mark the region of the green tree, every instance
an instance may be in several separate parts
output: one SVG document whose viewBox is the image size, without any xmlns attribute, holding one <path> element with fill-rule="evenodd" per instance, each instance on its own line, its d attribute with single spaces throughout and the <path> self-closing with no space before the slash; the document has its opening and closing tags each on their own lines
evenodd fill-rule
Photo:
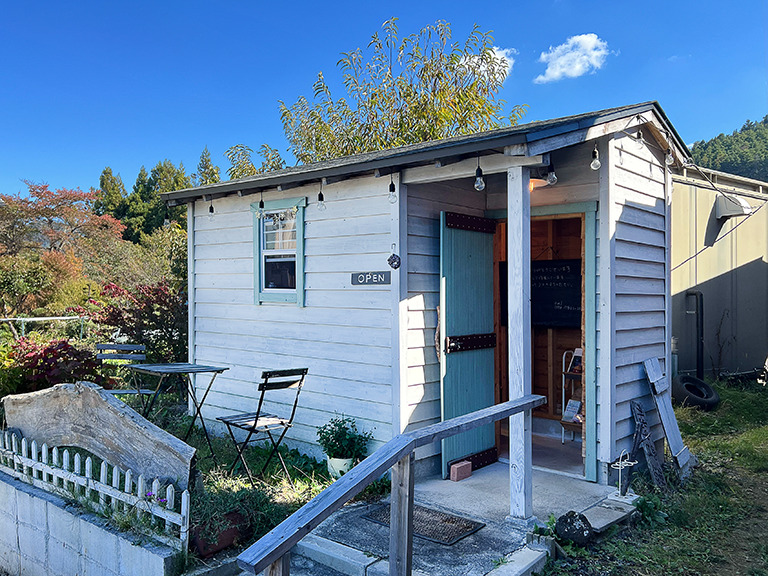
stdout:
<svg viewBox="0 0 768 576">
<path fill-rule="evenodd" d="M 197 167 L 197 172 L 192 175 L 192 180 L 195 186 L 201 186 L 209 184 L 214 184 L 220 182 L 220 168 L 212 163 L 210 153 L 206 145 L 201 155 Z"/>
<path fill-rule="evenodd" d="M 768 115 L 760 122 L 747 121 L 739 130 L 729 135 L 721 134 L 711 140 L 695 142 L 691 148 L 691 152 L 694 160 L 700 166 L 735 174 L 768 182 Z"/>
<path fill-rule="evenodd" d="M 0 311 L 4 317 L 10 317 L 29 312 L 35 307 L 36 301 L 41 292 L 50 288 L 51 282 L 50 274 L 38 257 L 34 256 L 30 257 L 17 255 L 0 257 Z"/>
<path fill-rule="evenodd" d="M 126 196 L 126 189 L 119 174 L 115 176 L 108 165 L 103 171 L 99 179 L 99 189 L 96 200 L 94 204 L 94 210 L 97 215 L 109 214 L 120 220 L 121 216 L 120 211 Z"/>
<path fill-rule="evenodd" d="M 300 163 L 309 163 L 347 155 L 472 133 L 517 123 L 527 109 L 527 105 L 515 105 L 505 114 L 506 102 L 497 96 L 508 71 L 508 62 L 494 50 L 492 37 L 475 27 L 464 43 L 452 42 L 451 26 L 444 20 L 402 38 L 398 36 L 397 19 L 393 18 L 383 24 L 383 35 L 375 33 L 368 45 L 370 57 L 366 59 L 361 48 L 345 53 L 339 62 L 348 98 L 334 99 L 321 71 L 313 87 L 314 97 L 312 103 L 302 95 L 293 105 L 279 104 L 282 122 L 290 151 Z M 265 161 L 259 169 L 251 161 L 252 150 L 239 144 L 226 151 L 233 166 L 227 172 L 234 178 L 264 171 L 269 164 L 283 159 L 269 155 L 275 150 L 270 148 L 259 151 Z"/>
<path fill-rule="evenodd" d="M 125 199 L 122 221 L 126 228 L 123 237 L 135 243 L 140 243 L 144 235 L 148 235 L 165 224 L 166 220 L 178 222 L 182 227 L 186 226 L 184 207 L 167 208 L 160 197 L 161 193 L 184 189 L 192 186 L 192 182 L 181 163 L 178 168 L 168 159 L 159 162 L 148 174 L 143 165 L 138 175 L 132 191 Z"/>
</svg>

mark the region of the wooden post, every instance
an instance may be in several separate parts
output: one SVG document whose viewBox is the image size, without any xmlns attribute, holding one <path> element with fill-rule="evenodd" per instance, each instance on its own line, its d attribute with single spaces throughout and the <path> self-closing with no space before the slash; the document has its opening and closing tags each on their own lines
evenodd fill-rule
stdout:
<svg viewBox="0 0 768 576">
<path fill-rule="evenodd" d="M 265 576 L 289 576 L 290 572 L 290 552 L 284 553 L 284 555 L 274 562 L 267 568 Z"/>
<path fill-rule="evenodd" d="M 530 206 L 529 169 L 524 167 L 512 167 L 507 170 L 508 244 L 508 279 L 509 397 L 511 401 L 531 393 L 531 321 L 530 298 Z M 512 518 L 526 522 L 533 516 L 532 497 L 531 410 L 511 416 L 509 427 L 510 461 L 510 514 Z"/>
<path fill-rule="evenodd" d="M 412 567 L 413 529 L 414 483 L 414 453 L 410 452 L 407 456 L 398 461 L 392 469 L 392 481 L 390 531 L 389 576 L 410 576 Z"/>
</svg>

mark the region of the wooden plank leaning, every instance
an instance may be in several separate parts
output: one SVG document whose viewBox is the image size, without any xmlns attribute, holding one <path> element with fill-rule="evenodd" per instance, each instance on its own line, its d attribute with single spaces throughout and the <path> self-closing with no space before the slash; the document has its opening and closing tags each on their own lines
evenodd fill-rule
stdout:
<svg viewBox="0 0 768 576">
<path fill-rule="evenodd" d="M 671 392 L 668 376 L 662 372 L 658 358 L 653 357 L 644 361 L 645 370 L 651 386 L 651 390 L 671 453 L 682 477 L 687 477 L 692 467 L 696 465 L 696 460 L 683 443 L 681 435 L 671 402 Z"/>
</svg>

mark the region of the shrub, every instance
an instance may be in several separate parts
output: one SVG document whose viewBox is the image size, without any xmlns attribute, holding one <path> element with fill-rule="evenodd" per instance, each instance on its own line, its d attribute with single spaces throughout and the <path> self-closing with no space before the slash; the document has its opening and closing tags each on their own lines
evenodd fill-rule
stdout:
<svg viewBox="0 0 768 576">
<path fill-rule="evenodd" d="M 150 285 L 141 285 L 130 291 L 113 284 L 106 284 L 101 295 L 111 298 L 110 302 L 94 315 L 94 320 L 100 324 L 116 328 L 129 342 L 146 345 L 148 362 L 164 362 L 187 361 L 187 305 L 184 297 L 164 282 Z"/>
<path fill-rule="evenodd" d="M 100 364 L 91 351 L 74 347 L 65 340 L 56 340 L 40 344 L 28 338 L 21 338 L 0 350 L 3 371 L 0 380 L 0 395 L 31 392 L 47 388 L 60 383 L 88 380 L 103 385 L 107 384 L 98 372 Z"/>
</svg>

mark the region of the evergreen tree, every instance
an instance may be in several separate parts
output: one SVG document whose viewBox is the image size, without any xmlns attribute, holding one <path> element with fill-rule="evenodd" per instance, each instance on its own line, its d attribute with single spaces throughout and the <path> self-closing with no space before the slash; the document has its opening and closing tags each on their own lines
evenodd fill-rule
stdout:
<svg viewBox="0 0 768 576">
<path fill-rule="evenodd" d="M 131 193 L 125 198 L 122 221 L 126 227 L 123 237 L 135 243 L 141 242 L 142 238 L 163 226 L 166 220 L 178 222 L 184 229 L 186 225 L 184 207 L 178 207 L 167 209 L 161 198 L 160 193 L 173 191 L 191 187 L 192 183 L 182 163 L 178 168 L 168 159 L 159 162 L 148 174 L 144 166 L 140 170 Z"/>
<path fill-rule="evenodd" d="M 201 155 L 197 167 L 197 172 L 192 175 L 192 180 L 195 186 L 201 186 L 209 184 L 214 184 L 220 182 L 220 168 L 212 163 L 210 153 L 206 145 Z"/>
<path fill-rule="evenodd" d="M 125 187 L 119 174 L 115 176 L 108 165 L 103 171 L 99 179 L 99 189 L 94 206 L 95 213 L 99 215 L 108 214 L 120 219 L 122 216 L 119 212 L 126 196 L 126 192 Z"/>
<path fill-rule="evenodd" d="M 695 142 L 691 148 L 694 161 L 700 166 L 735 174 L 768 182 L 768 114 L 760 122 L 747 121 L 740 130 L 736 131 L 729 135 L 721 134 L 711 140 Z"/>
</svg>

